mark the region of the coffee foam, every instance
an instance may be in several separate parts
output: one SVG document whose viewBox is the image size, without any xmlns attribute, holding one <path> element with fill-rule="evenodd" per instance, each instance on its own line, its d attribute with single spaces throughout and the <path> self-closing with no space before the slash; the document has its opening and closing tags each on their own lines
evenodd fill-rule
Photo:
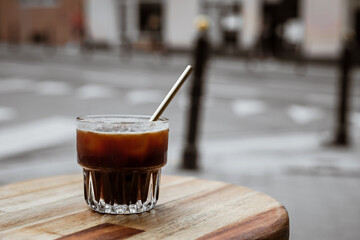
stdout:
<svg viewBox="0 0 360 240">
<path fill-rule="evenodd" d="M 86 131 L 107 134 L 137 134 L 155 132 L 166 130 L 168 127 L 166 123 L 159 124 L 144 122 L 144 124 L 139 123 L 141 124 L 136 123 L 136 124 L 127 123 L 121 124 L 123 123 L 96 123 L 98 124 L 90 123 L 85 123 L 77 124 L 77 129 L 84 131 Z"/>
</svg>

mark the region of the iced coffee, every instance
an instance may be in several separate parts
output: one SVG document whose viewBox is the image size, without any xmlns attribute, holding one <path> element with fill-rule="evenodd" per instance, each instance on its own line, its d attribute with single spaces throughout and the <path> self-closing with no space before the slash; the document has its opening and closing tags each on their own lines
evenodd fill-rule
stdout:
<svg viewBox="0 0 360 240">
<path fill-rule="evenodd" d="M 84 192 L 85 200 L 89 207 L 98 212 L 104 213 L 119 214 L 140 213 L 152 209 L 155 205 L 159 197 L 159 187 L 161 168 L 167 163 L 168 135 L 168 120 L 163 118 L 153 122 L 149 122 L 150 117 L 144 116 L 86 116 L 77 118 L 77 145 L 78 163 L 83 167 L 84 181 Z"/>
</svg>

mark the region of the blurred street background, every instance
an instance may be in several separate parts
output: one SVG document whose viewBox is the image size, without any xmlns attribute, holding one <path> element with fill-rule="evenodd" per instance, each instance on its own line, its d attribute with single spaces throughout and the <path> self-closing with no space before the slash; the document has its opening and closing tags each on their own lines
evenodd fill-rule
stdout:
<svg viewBox="0 0 360 240">
<path fill-rule="evenodd" d="M 199 114 L 198 149 L 198 169 L 189 170 L 182 167 L 191 101 L 190 94 L 194 76 L 190 77 L 163 115 L 170 119 L 170 137 L 168 159 L 164 174 L 196 176 L 246 186 L 273 196 L 287 208 L 290 218 L 290 239 L 339 239 L 352 240 L 360 238 L 360 75 L 358 47 L 360 42 L 360 1 L 348 0 L 172 0 L 0 0 L 0 185 L 34 178 L 82 172 L 76 161 L 75 118 L 80 115 L 93 114 L 134 114 L 151 115 L 187 65 L 195 63 L 196 41 L 201 31 L 210 47 L 203 70 L 203 91 Z"/>
</svg>

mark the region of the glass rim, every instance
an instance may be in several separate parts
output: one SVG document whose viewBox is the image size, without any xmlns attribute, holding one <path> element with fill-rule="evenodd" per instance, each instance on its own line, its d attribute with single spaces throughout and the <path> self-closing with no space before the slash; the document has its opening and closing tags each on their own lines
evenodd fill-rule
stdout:
<svg viewBox="0 0 360 240">
<path fill-rule="evenodd" d="M 168 123 L 169 119 L 165 117 L 160 117 L 158 120 L 150 122 L 151 121 L 126 121 L 126 119 L 139 119 L 150 120 L 151 116 L 149 115 L 141 115 L 121 114 L 97 114 L 93 115 L 83 115 L 76 117 L 76 122 L 81 123 L 104 123 L 104 119 L 117 119 L 120 121 L 113 121 L 105 122 L 109 124 L 113 123 L 116 124 L 116 123 L 131 124 L 136 124 L 140 123 L 143 124 L 147 122 L 152 123 Z"/>
</svg>

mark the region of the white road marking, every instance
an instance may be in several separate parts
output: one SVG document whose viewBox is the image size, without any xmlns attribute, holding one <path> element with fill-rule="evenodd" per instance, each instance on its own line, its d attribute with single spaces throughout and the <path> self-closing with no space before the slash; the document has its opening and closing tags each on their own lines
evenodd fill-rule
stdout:
<svg viewBox="0 0 360 240">
<path fill-rule="evenodd" d="M 60 144 L 75 138 L 75 120 L 70 118 L 60 117 L 52 117 L 43 119 L 4 129 L 0 129 L 0 159 L 13 156 L 27 152 L 44 148 Z"/>
<path fill-rule="evenodd" d="M 3 121 L 8 121 L 14 119 L 16 117 L 17 113 L 15 110 L 15 109 L 8 107 L 0 106 L 0 122 Z"/>
<path fill-rule="evenodd" d="M 104 86 L 99 84 L 90 84 L 80 87 L 77 91 L 77 96 L 81 99 L 88 99 L 107 98 L 111 98 L 116 96 L 117 94 L 117 92 L 113 89 L 109 87 Z"/>
<path fill-rule="evenodd" d="M 128 102 L 135 105 L 139 104 L 150 103 L 159 103 L 162 101 L 166 94 L 159 90 L 154 89 L 150 89 L 148 90 L 145 89 L 141 90 L 136 90 L 130 91 L 126 94 L 125 99 Z"/>
<path fill-rule="evenodd" d="M 34 82 L 32 80 L 20 77 L 19 78 L 16 77 L 12 78 L 0 79 L 0 93 L 6 93 L 21 92 L 26 91 L 24 92 L 32 91 Z"/>
<path fill-rule="evenodd" d="M 41 82 L 37 83 L 35 89 L 38 94 L 43 95 L 66 95 L 70 93 L 71 91 L 71 87 L 68 83 L 55 81 L 48 81 L 44 82 Z"/>
<path fill-rule="evenodd" d="M 249 116 L 258 114 L 265 111 L 266 107 L 266 106 L 263 101 L 257 100 L 241 100 L 239 99 L 232 102 L 231 107 L 236 116 L 241 117 L 247 117 Z"/>
<path fill-rule="evenodd" d="M 287 109 L 287 113 L 290 118 L 295 122 L 299 124 L 306 124 L 311 122 L 322 118 L 324 114 L 323 113 L 322 111 L 316 108 L 309 107 L 297 105 L 292 105 Z"/>
</svg>

